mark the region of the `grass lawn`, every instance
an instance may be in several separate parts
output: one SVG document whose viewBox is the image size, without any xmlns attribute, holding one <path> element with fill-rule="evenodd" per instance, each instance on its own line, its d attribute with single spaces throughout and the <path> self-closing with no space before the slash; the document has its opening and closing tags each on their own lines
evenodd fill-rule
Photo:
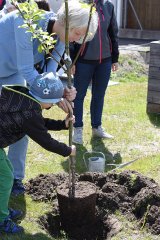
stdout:
<svg viewBox="0 0 160 240">
<path fill-rule="evenodd" d="M 127 76 L 125 76 L 126 81 L 120 81 L 119 85 L 109 87 L 105 100 L 103 116 L 103 126 L 110 134 L 114 135 L 114 140 L 99 140 L 91 138 L 90 115 L 89 105 L 90 95 L 90 89 L 85 100 L 84 125 L 84 146 L 77 146 L 76 170 L 79 174 L 87 170 L 86 169 L 83 160 L 83 154 L 87 151 L 91 150 L 103 152 L 106 157 L 106 163 L 116 162 L 117 163 L 123 163 L 137 158 L 136 162 L 122 169 L 129 169 L 138 171 L 160 183 L 160 134 L 159 130 L 160 122 L 158 116 L 147 116 L 146 111 L 147 83 L 147 77 L 142 76 L 139 82 L 131 80 L 127 82 Z M 25 195 L 25 197 L 13 198 L 11 201 L 12 206 L 22 209 L 25 213 L 25 216 L 21 224 L 25 229 L 25 234 L 18 236 L 0 236 L 0 240 L 28 240 L 32 239 L 37 240 L 44 240 L 55 239 L 49 236 L 48 236 L 46 232 L 40 228 L 37 222 L 38 217 L 39 217 L 50 210 L 51 203 L 33 202 L 29 196 Z M 48 152 L 32 141 L 30 140 L 27 158 L 26 173 L 25 181 L 38 175 L 41 173 L 56 173 L 64 171 L 68 171 L 68 163 L 67 159 L 52 153 Z M 135 239 L 146 240 L 158 240 L 159 237 L 146 232 L 146 230 L 139 230 L 135 228 L 136 224 L 135 222 L 128 222 L 126 218 L 117 212 L 117 216 L 123 223 L 123 229 L 118 235 L 112 238 L 114 240 L 131 240 Z M 62 119 L 64 115 L 57 107 L 53 107 L 52 110 L 43 112 L 45 116 L 52 117 L 58 119 Z M 55 138 L 68 143 L 68 131 L 61 131 L 61 133 L 58 132 L 52 133 Z M 106 171 L 111 170 L 106 165 Z"/>
</svg>

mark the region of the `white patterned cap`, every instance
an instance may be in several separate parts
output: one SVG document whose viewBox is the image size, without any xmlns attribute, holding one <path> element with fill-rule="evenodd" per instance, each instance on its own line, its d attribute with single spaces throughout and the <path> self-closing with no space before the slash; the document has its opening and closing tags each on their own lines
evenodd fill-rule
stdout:
<svg viewBox="0 0 160 240">
<path fill-rule="evenodd" d="M 47 103 L 56 103 L 60 101 L 63 96 L 64 92 L 64 88 L 62 83 L 58 76 L 54 75 L 51 71 L 50 73 L 44 73 L 39 75 L 33 82 L 30 88 L 30 94 L 36 99 L 40 102 Z"/>
</svg>

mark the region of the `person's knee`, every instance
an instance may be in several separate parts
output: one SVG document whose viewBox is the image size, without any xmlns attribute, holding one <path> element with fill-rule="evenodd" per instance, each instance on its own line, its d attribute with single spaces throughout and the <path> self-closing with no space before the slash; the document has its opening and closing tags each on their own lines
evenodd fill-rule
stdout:
<svg viewBox="0 0 160 240">
<path fill-rule="evenodd" d="M 11 173 L 6 175 L 4 181 L 4 187 L 7 189 L 11 189 L 13 185 L 13 183 L 14 177 L 12 171 Z"/>
<path fill-rule="evenodd" d="M 86 92 L 82 93 L 78 93 L 78 91 L 75 99 L 75 103 L 77 101 L 78 102 L 79 101 L 83 101 L 86 95 Z"/>
<path fill-rule="evenodd" d="M 92 99 L 95 101 L 99 101 L 104 99 L 105 95 L 105 92 L 96 92 L 98 93 L 93 93 L 92 95 Z"/>
</svg>

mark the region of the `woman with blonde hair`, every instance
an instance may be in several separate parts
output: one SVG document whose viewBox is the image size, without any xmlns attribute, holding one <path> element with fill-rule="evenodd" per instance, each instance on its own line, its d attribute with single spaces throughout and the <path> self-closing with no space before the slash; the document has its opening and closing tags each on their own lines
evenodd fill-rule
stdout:
<svg viewBox="0 0 160 240">
<path fill-rule="evenodd" d="M 46 54 L 44 51 L 40 53 L 38 47 L 40 43 L 38 39 L 32 39 L 32 33 L 28 32 L 27 29 L 19 27 L 24 24 L 24 20 L 16 10 L 7 14 L 0 19 L 0 88 L 3 84 L 7 85 L 10 84 L 14 85 L 17 84 L 25 86 L 26 84 L 31 86 L 33 81 L 40 73 L 51 72 L 55 73 L 58 65 L 53 59 L 45 59 Z M 46 32 L 47 30 L 49 34 L 55 33 L 54 37 L 57 41 L 55 47 L 55 49 L 59 52 L 59 56 L 53 49 L 52 54 L 58 62 L 64 51 L 65 31 L 65 23 L 66 19 L 65 14 L 65 7 L 63 3 L 56 16 L 56 14 L 52 12 L 45 12 L 40 20 L 38 21 L 37 26 Z M 83 8 L 80 2 L 76 0 L 70 0 L 68 5 L 69 7 L 69 42 L 81 42 L 86 32 L 89 16 L 90 8 Z M 17 196 L 20 193 L 24 193 L 24 187 L 22 183 L 25 172 L 25 161 L 28 142 L 28 138 L 26 136 L 16 143 L 11 145 L 9 148 L 8 156 L 14 168 L 14 192 Z M 92 39 L 96 31 L 98 22 L 96 13 L 93 12 L 87 40 L 88 41 Z M 72 90 L 65 89 L 64 93 L 66 98 L 72 101 L 75 96 L 75 88 L 70 89 Z"/>
</svg>

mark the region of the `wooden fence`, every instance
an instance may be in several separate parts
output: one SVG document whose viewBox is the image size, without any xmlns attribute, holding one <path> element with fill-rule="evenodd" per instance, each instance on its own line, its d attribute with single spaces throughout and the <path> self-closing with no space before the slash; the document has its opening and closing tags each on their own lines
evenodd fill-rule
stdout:
<svg viewBox="0 0 160 240">
<path fill-rule="evenodd" d="M 143 30 L 153 30 L 160 31 L 160 0 L 132 0 L 132 3 L 138 16 L 142 26 Z M 139 26 L 135 16 L 131 7 L 128 0 L 127 19 L 127 28 L 135 29 L 139 29 Z"/>
<path fill-rule="evenodd" d="M 147 104 L 147 112 L 150 113 L 160 113 L 160 41 L 155 41 L 150 43 L 150 57 L 149 70 L 148 83 L 148 87 Z"/>
</svg>

